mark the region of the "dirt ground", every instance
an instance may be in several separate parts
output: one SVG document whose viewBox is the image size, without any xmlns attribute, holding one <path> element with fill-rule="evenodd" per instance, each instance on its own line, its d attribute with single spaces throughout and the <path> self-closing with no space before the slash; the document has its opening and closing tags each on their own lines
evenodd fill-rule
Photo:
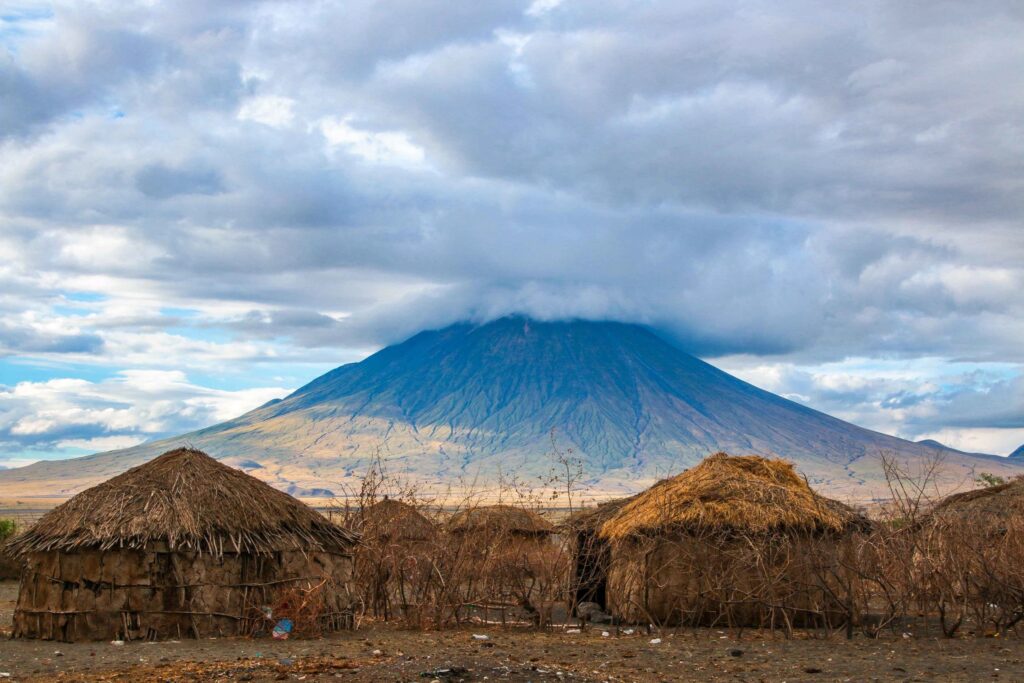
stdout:
<svg viewBox="0 0 1024 683">
<path fill-rule="evenodd" d="M 122 681 L 127 682 L 325 680 L 380 681 L 590 681 L 933 681 L 1024 680 L 1024 640 L 975 639 L 951 640 L 907 638 L 843 640 L 785 639 L 767 634 L 744 634 L 741 639 L 710 629 L 682 634 L 662 634 L 660 644 L 651 642 L 658 634 L 601 632 L 599 627 L 576 633 L 480 628 L 429 633 L 401 631 L 377 625 L 321 639 L 288 641 L 233 639 L 127 644 L 0 640 L 0 681 Z M 0 624 L 10 624 L 16 585 L 0 583 Z"/>
</svg>

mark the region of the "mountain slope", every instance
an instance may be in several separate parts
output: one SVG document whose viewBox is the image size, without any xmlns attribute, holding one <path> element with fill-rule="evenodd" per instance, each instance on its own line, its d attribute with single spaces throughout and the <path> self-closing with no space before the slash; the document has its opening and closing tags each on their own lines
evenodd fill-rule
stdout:
<svg viewBox="0 0 1024 683">
<path fill-rule="evenodd" d="M 338 494 L 353 487 L 375 453 L 385 457 L 390 472 L 407 476 L 429 488 L 512 475 L 530 481 L 551 471 L 552 439 L 560 449 L 572 448 L 584 461 L 589 486 L 607 492 L 630 491 L 691 465 L 713 451 L 783 455 L 795 461 L 814 483 L 838 494 L 860 497 L 884 487 L 879 456 L 884 452 L 918 464 L 941 454 L 951 469 L 950 481 L 969 476 L 971 467 L 994 472 L 1016 468 L 1002 458 L 966 455 L 937 445 L 917 444 L 860 428 L 749 385 L 681 351 L 641 326 L 604 322 L 537 322 L 520 318 L 506 318 L 483 325 L 462 324 L 419 334 L 357 363 L 339 367 L 283 398 L 230 421 L 180 437 L 60 463 L 43 463 L 0 474 L 0 486 L 72 491 L 146 460 L 175 445 L 189 443 L 296 494 Z"/>
</svg>

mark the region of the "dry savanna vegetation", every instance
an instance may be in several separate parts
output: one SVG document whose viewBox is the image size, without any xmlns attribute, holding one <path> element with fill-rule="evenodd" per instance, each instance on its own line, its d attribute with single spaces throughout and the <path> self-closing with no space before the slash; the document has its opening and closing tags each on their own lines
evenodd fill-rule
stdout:
<svg viewBox="0 0 1024 683">
<path fill-rule="evenodd" d="M 1015 638 L 1024 615 L 1024 481 L 978 476 L 975 490 L 941 498 L 935 484 L 941 461 L 910 472 L 893 459 L 883 458 L 892 495 L 866 512 L 820 495 L 784 460 L 719 454 L 632 497 L 582 505 L 582 469 L 571 453 L 556 453 L 551 475 L 530 485 L 512 479 L 476 494 L 424 495 L 399 477 L 389 475 L 381 458 L 367 472 L 361 488 L 314 516 L 246 479 L 241 497 L 223 496 L 235 476 L 204 456 L 188 454 L 207 486 L 187 485 L 169 460 L 103 485 L 22 534 L 3 527 L 12 537 L 2 548 L 25 568 L 14 620 L 21 636 L 47 639 L 162 638 L 173 620 L 172 638 L 209 642 L 208 635 L 263 636 L 284 616 L 292 623 L 288 641 L 314 659 L 333 656 L 324 671 L 373 670 L 389 681 L 422 658 L 429 674 L 437 651 L 419 638 L 444 630 L 445 654 L 494 677 L 540 680 L 534 650 L 557 653 L 559 664 L 582 680 L 614 679 L 589 663 L 573 670 L 572 659 L 588 652 L 635 658 L 636 677 L 657 676 L 664 659 L 606 635 L 677 644 L 745 640 L 786 644 L 788 661 L 744 659 L 748 668 L 772 676 L 820 670 L 820 641 L 878 643 L 892 655 L 896 643 L 956 643 L 977 637 Z M 104 623 L 101 635 L 87 633 L 90 619 L 68 616 L 73 611 L 87 612 L 76 591 L 96 589 L 85 560 L 141 571 L 166 554 L 173 557 L 165 586 L 103 584 L 96 598 L 121 594 L 142 605 L 146 623 Z M 272 558 L 294 554 L 307 537 L 345 558 L 344 573 L 317 577 L 307 561 L 295 569 Z M 225 676 L 308 676 L 289 658 L 236 662 Z M 316 640 L 339 626 L 357 628 L 368 645 L 340 664 L 330 640 Z M 188 655 L 177 654 L 186 664 L 157 666 L 152 680 L 192 680 Z M 742 672 L 743 663 L 709 653 L 708 675 Z M 98 660 L 71 656 L 69 671 L 93 672 Z M 582 639 L 585 649 L 564 641 L 537 640 L 556 630 Z M 866 676 L 880 660 L 876 652 L 849 670 Z M 998 666 L 1012 664 L 1012 650 L 989 653 Z M 211 645 L 211 656 L 227 660 L 232 649 Z M 954 678 L 957 655 L 938 663 Z M 25 651 L 23 667 L 35 666 L 38 655 Z M 470 640 L 471 633 L 490 633 L 491 642 Z M 400 643 L 406 654 L 391 655 L 388 644 Z M 145 525 L 117 523 L 119 519 L 146 519 Z M 214 527 L 232 529 L 232 535 L 212 533 Z M 39 586 L 63 584 L 57 593 Z"/>
<path fill-rule="evenodd" d="M 910 472 L 893 459 L 883 458 L 892 497 L 867 513 L 817 494 L 791 465 L 781 460 L 720 454 L 633 497 L 590 506 L 579 506 L 578 472 L 569 454 L 559 454 L 559 473 L 534 488 L 507 482 L 495 496 L 424 497 L 376 464 L 353 500 L 330 513 L 338 522 L 363 534 L 354 561 L 359 620 L 383 620 L 413 629 L 440 629 L 481 622 L 549 627 L 553 624 L 599 622 L 618 628 L 637 625 L 666 632 L 712 627 L 738 633 L 752 629 L 805 637 L 900 636 L 1013 636 L 1024 614 L 1024 483 L 978 477 L 981 488 L 942 499 L 934 485 L 940 461 Z"/>
</svg>

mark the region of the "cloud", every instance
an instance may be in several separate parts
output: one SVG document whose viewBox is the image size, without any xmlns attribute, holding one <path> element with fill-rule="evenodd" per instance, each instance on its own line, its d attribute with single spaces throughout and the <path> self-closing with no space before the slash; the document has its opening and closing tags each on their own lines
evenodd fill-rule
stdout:
<svg viewBox="0 0 1024 683">
<path fill-rule="evenodd" d="M 849 358 L 905 361 L 942 359 L 921 369 L 921 380 L 939 386 L 944 363 L 1023 364 L 1024 204 L 1021 12 L 1012 4 L 906 6 L 880 2 L 858 9 L 795 0 L 779 3 L 357 1 L 301 7 L 285 2 L 200 4 L 190 0 L 169 5 L 47 2 L 4 16 L 0 36 L 0 310 L 0 354 L 33 363 L 82 363 L 117 370 L 187 369 L 193 375 L 221 366 L 262 379 L 281 366 L 348 359 L 426 327 L 511 313 L 643 321 L 700 355 L 744 354 L 816 375 Z M 842 415 L 908 434 L 953 429 L 1015 429 L 1013 409 L 987 408 L 986 392 L 1015 407 L 1016 394 L 967 373 L 962 392 L 907 384 L 838 389 L 795 382 L 783 388 Z M 60 438 L 81 443 L 106 436 L 86 426 Z"/>
<path fill-rule="evenodd" d="M 21 459 L 34 452 L 85 452 L 126 447 L 150 439 L 189 431 L 239 415 L 272 399 L 282 397 L 290 391 L 276 386 L 229 391 L 211 389 L 190 382 L 181 371 L 123 370 L 111 378 L 95 382 L 80 379 L 62 378 L 39 382 L 21 382 L 11 387 L 0 387 L 0 452 Z"/>
<path fill-rule="evenodd" d="M 135 180 L 137 189 L 149 198 L 164 199 L 178 195 L 196 194 L 207 195 L 217 194 L 223 191 L 223 181 L 217 172 L 209 169 L 176 169 L 157 163 L 143 167 L 136 173 Z"/>
</svg>

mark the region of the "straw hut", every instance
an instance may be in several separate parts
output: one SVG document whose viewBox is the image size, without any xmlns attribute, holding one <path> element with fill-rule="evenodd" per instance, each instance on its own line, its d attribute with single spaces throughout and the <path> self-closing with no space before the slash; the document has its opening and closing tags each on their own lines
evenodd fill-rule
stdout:
<svg viewBox="0 0 1024 683">
<path fill-rule="evenodd" d="M 449 522 L 449 530 L 453 533 L 463 535 L 481 535 L 491 538 L 498 534 L 526 538 L 545 539 L 556 531 L 554 525 L 535 512 L 521 507 L 499 504 L 495 505 L 471 507 L 456 513 Z"/>
<path fill-rule="evenodd" d="M 388 619 L 397 607 L 403 615 L 409 616 L 409 611 L 419 598 L 416 588 L 422 585 L 423 572 L 429 572 L 432 545 L 438 534 L 434 523 L 413 506 L 407 503 L 386 497 L 360 510 L 359 517 L 362 541 L 356 553 L 356 571 L 357 583 L 363 592 L 364 602 L 375 615 Z"/>
<path fill-rule="evenodd" d="M 1010 528 L 1018 528 L 1024 520 L 1024 478 L 1018 478 L 1002 484 L 954 494 L 944 499 L 936 505 L 926 519 L 934 524 L 946 525 L 966 523 L 977 529 L 983 528 L 987 534 L 1002 535 Z"/>
<path fill-rule="evenodd" d="M 529 617 L 540 623 L 546 623 L 551 596 L 564 580 L 564 555 L 552 540 L 556 530 L 552 524 L 535 512 L 521 507 L 506 505 L 492 505 L 467 508 L 454 515 L 448 523 L 449 556 L 460 560 L 461 572 L 466 580 L 463 586 L 465 602 L 482 606 L 486 610 L 492 607 L 500 609 L 504 621 L 507 607 L 522 608 Z"/>
<path fill-rule="evenodd" d="M 435 537 L 437 530 L 433 522 L 424 515 L 411 504 L 385 497 L 383 499 L 368 506 L 360 512 L 361 533 L 364 543 L 396 543 L 409 544 L 430 541 Z"/>
<path fill-rule="evenodd" d="M 748 626 L 791 625 L 812 616 L 826 615 L 837 606 L 829 600 L 830 592 L 820 582 L 837 560 L 838 540 L 866 527 L 868 521 L 844 505 L 816 494 L 787 461 L 716 453 L 693 468 L 660 483 L 625 503 L 601 526 L 599 534 L 612 545 L 608 577 L 609 608 L 615 616 L 630 621 Z"/>
<path fill-rule="evenodd" d="M 244 473 L 217 462 L 199 450 L 176 449 L 79 494 L 41 518 L 34 527 L 11 542 L 9 549 L 26 563 L 14 616 L 14 636 L 66 640 L 152 639 L 245 634 L 275 626 L 265 614 L 273 606 L 272 619 L 280 618 L 300 596 L 304 608 L 315 606 L 317 623 L 323 630 L 350 626 L 351 551 L 359 536 L 334 525 L 303 503 Z"/>
</svg>

